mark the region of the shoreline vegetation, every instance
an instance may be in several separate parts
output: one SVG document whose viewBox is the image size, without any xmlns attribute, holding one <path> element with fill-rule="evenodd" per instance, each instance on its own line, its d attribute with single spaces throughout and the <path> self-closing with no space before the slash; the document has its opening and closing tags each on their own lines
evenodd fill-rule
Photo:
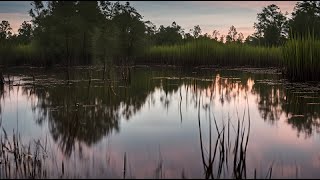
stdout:
<svg viewBox="0 0 320 180">
<path fill-rule="evenodd" d="M 145 61 L 141 63 L 146 63 L 151 61 L 159 62 L 163 64 L 170 64 L 177 65 L 188 66 L 192 67 L 201 65 L 232 66 L 240 66 L 263 67 L 281 67 L 282 59 L 281 53 L 281 49 L 276 47 L 254 47 L 249 45 L 235 44 L 221 44 L 213 41 L 207 40 L 195 40 L 185 44 L 180 45 L 158 46 L 151 47 L 146 53 L 144 57 Z"/>
<path fill-rule="evenodd" d="M 213 30 L 212 35 L 207 33 L 203 34 L 199 24 L 188 32 L 175 22 L 166 27 L 162 25 L 158 28 L 150 21 L 144 21 L 141 14 L 128 2 L 124 3 L 104 1 L 76 1 L 72 2 L 56 1 L 49 2 L 33 1 L 29 13 L 32 18 L 30 22 L 24 21 L 19 29 L 17 34 L 13 34 L 9 22 L 3 19 L 0 25 L 0 64 L 5 67 L 26 65 L 44 67 L 50 67 L 58 65 L 64 66 L 71 70 L 73 66 L 82 65 L 88 66 L 93 65 L 102 65 L 107 75 L 113 65 L 117 65 L 126 71 L 133 65 L 147 65 L 151 64 L 176 65 L 188 67 L 205 66 L 229 66 L 262 67 L 267 68 L 278 67 L 288 79 L 294 81 L 319 81 L 320 57 L 319 53 L 320 43 L 320 17 L 319 13 L 320 3 L 313 1 L 305 1 L 297 3 L 292 14 L 292 18 L 288 18 L 275 3 L 263 8 L 262 12 L 257 14 L 257 20 L 254 24 L 255 33 L 245 38 L 232 24 L 227 35 L 220 35 L 219 31 Z"/>
</svg>

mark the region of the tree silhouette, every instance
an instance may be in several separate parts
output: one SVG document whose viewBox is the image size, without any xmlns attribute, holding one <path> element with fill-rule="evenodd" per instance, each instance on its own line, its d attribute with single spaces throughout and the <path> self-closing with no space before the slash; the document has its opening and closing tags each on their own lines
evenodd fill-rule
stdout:
<svg viewBox="0 0 320 180">
<path fill-rule="evenodd" d="M 3 20 L 0 24 L 0 41 L 3 41 L 9 38 L 10 38 L 10 37 L 12 34 L 12 28 L 10 27 L 10 23 L 7 21 Z"/>
<path fill-rule="evenodd" d="M 254 27 L 256 31 L 254 34 L 255 37 L 259 39 L 263 39 L 263 44 L 270 46 L 283 44 L 284 40 L 287 36 L 288 28 L 288 22 L 286 16 L 283 14 L 278 6 L 274 4 L 272 4 L 268 6 L 263 8 L 262 12 L 257 14 L 258 23 L 254 23 Z"/>
<path fill-rule="evenodd" d="M 290 36 L 294 36 L 296 35 L 301 36 L 305 36 L 309 32 L 314 33 L 315 37 L 320 37 L 320 2 L 318 1 L 304 1 L 300 2 L 297 2 L 292 13 L 292 19 L 289 20 Z"/>
<path fill-rule="evenodd" d="M 237 32 L 236 28 L 232 25 L 229 30 L 228 33 L 228 35 L 226 37 L 226 43 L 236 42 L 234 41 L 236 41 L 238 32 Z"/>
<path fill-rule="evenodd" d="M 192 32 L 193 32 L 193 36 L 194 38 L 198 38 L 201 34 L 201 29 L 199 25 L 195 25 L 197 26 L 194 26 L 194 28 Z"/>
</svg>

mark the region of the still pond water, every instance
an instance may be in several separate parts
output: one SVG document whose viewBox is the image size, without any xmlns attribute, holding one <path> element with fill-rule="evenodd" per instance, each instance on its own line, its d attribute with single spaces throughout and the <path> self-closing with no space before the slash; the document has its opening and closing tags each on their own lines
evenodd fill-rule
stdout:
<svg viewBox="0 0 320 180">
<path fill-rule="evenodd" d="M 66 80 L 66 73 L 61 69 L 50 70 L 38 69 L 13 69 L 3 74 L 9 74 L 13 85 L 5 85 L 1 91 L 1 125 L 7 132 L 10 140 L 14 131 L 20 134 L 22 142 L 27 145 L 39 139 L 46 147 L 48 156 L 43 164 L 48 170 L 48 177 L 61 176 L 61 163 L 64 162 L 64 177 L 93 178 L 151 178 L 205 178 L 205 165 L 209 155 L 209 128 L 212 121 L 212 150 L 218 136 L 214 123 L 214 118 L 219 129 L 230 120 L 231 137 L 235 135 L 238 119 L 242 120 L 248 131 L 249 117 L 250 119 L 250 130 L 246 155 L 246 176 L 253 179 L 255 170 L 257 178 L 265 178 L 272 168 L 272 178 L 320 178 L 320 84 L 295 84 L 287 82 L 278 74 L 252 70 L 232 70 L 202 69 L 184 70 L 177 68 L 156 68 L 140 67 L 131 70 L 131 79 L 127 81 L 120 80 L 121 74 L 113 74 L 113 81 L 102 81 L 102 68 L 78 68 L 71 72 L 69 85 Z M 224 168 L 221 177 L 230 177 L 233 170 Z M 219 169 L 215 165 L 214 173 Z"/>
</svg>

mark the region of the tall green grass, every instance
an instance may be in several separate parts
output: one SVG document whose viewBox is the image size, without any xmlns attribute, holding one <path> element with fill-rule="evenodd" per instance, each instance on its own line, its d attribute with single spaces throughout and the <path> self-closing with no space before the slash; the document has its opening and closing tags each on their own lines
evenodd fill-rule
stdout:
<svg viewBox="0 0 320 180">
<path fill-rule="evenodd" d="M 268 47 L 252 46 L 244 44 L 234 43 L 224 44 L 213 40 L 203 39 L 199 39 L 182 44 L 171 45 L 153 46 L 146 48 L 143 56 L 134 60 L 136 64 L 165 64 L 185 66 L 191 67 L 204 65 L 223 66 L 241 66 L 264 67 L 284 67 L 288 79 L 296 81 L 302 81 L 306 80 L 315 81 L 320 80 L 319 70 L 320 68 L 320 41 L 315 38 L 310 32 L 308 35 L 300 37 L 296 36 L 281 47 Z M 13 45 L 9 43 L 2 43 L 0 46 L 0 64 L 8 66 L 17 65 L 29 65 L 44 66 L 50 63 L 50 57 L 46 57 L 38 49 L 34 42 L 27 45 Z"/>
<path fill-rule="evenodd" d="M 33 43 L 25 45 L 23 44 L 16 45 L 8 44 L 1 44 L 0 47 L 0 64 L 3 65 L 9 66 L 20 65 L 27 65 L 25 64 L 32 65 L 40 65 L 44 63 L 39 59 L 39 54 L 36 49 Z"/>
<path fill-rule="evenodd" d="M 282 59 L 281 48 L 273 47 L 257 47 L 241 44 L 234 43 L 226 44 L 221 43 L 211 40 L 207 40 L 197 40 L 183 44 L 166 46 L 154 46 L 149 48 L 145 53 L 145 57 L 142 59 L 143 63 L 155 63 L 166 64 L 179 65 L 192 66 L 201 65 L 242 66 L 249 65 L 247 66 L 261 67 L 278 66 L 282 63 Z"/>
<path fill-rule="evenodd" d="M 308 80 L 313 81 L 320 80 L 320 40 L 315 39 L 314 35 L 310 33 L 307 34 L 309 35 L 305 36 L 296 37 L 290 40 L 284 45 L 283 50 L 284 65 L 286 69 L 286 74 L 287 78 L 296 81 L 303 81 Z"/>
</svg>

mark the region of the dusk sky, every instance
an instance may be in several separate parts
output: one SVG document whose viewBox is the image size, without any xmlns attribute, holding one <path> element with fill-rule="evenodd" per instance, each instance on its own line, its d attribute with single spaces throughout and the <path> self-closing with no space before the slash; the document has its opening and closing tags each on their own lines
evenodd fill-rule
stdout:
<svg viewBox="0 0 320 180">
<path fill-rule="evenodd" d="M 254 32 L 253 23 L 256 21 L 257 13 L 261 12 L 262 8 L 274 3 L 279 6 L 282 12 L 286 12 L 291 13 L 297 1 L 184 1 L 136 1 L 130 2 L 131 5 L 137 9 L 140 14 L 144 17 L 144 20 L 149 20 L 154 23 L 158 27 L 161 25 L 168 26 L 174 21 L 183 28 L 187 32 L 196 25 L 200 25 L 203 34 L 206 33 L 211 34 L 214 29 L 218 30 L 222 34 L 226 35 L 230 26 L 234 25 L 238 32 L 242 32 L 245 37 L 253 33 Z M 8 20 L 15 33 L 24 20 L 31 20 L 31 19 L 27 11 L 31 9 L 30 1 L 0 1 L 0 20 Z"/>
</svg>

